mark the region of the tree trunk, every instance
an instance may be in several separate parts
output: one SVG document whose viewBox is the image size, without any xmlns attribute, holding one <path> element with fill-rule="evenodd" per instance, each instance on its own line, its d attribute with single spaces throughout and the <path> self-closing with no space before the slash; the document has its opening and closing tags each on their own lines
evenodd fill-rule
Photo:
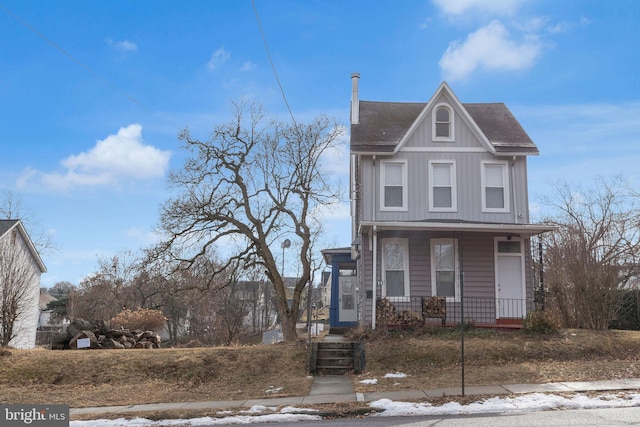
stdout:
<svg viewBox="0 0 640 427">
<path fill-rule="evenodd" d="M 288 313 L 281 317 L 281 325 L 283 334 L 283 338 L 285 342 L 295 342 L 298 338 L 296 327 L 296 319 L 292 316 L 292 312 L 288 309 Z"/>
</svg>

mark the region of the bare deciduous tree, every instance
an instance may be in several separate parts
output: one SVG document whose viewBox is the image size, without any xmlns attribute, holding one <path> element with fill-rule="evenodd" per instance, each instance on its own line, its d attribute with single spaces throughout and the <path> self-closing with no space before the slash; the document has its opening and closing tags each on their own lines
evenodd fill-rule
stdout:
<svg viewBox="0 0 640 427">
<path fill-rule="evenodd" d="M 30 232 L 30 237 L 35 247 L 41 256 L 56 251 L 58 248 L 49 233 L 43 230 L 35 213 L 24 206 L 21 198 L 11 191 L 5 190 L 0 193 L 0 219 L 19 219 Z"/>
<path fill-rule="evenodd" d="M 607 329 L 620 306 L 620 291 L 637 272 L 637 261 L 640 254 L 640 232 L 636 202 L 620 177 L 607 181 L 599 179 L 591 191 L 583 191 L 565 184 L 557 186 L 557 197 L 552 201 L 546 201 L 559 212 L 557 217 L 549 221 L 558 227 L 557 231 L 546 235 L 545 279 L 565 327 L 577 327 L 595 329 Z"/>
<path fill-rule="evenodd" d="M 27 318 L 37 316 L 37 304 L 34 305 L 39 289 L 36 283 L 39 279 L 35 268 L 28 252 L 22 244 L 21 239 L 15 234 L 11 234 L 0 240 L 0 346 L 7 346 L 20 333 L 23 323 L 28 322 Z"/>
<path fill-rule="evenodd" d="M 170 173 L 170 182 L 180 194 L 164 206 L 161 215 L 161 228 L 170 237 L 159 247 L 160 251 L 174 253 L 176 258 L 190 265 L 215 245 L 222 247 L 229 260 L 220 266 L 220 271 L 227 271 L 232 265 L 247 269 L 260 268 L 272 283 L 285 341 L 297 340 L 296 329 L 301 292 L 312 277 L 314 246 L 321 228 L 313 213 L 319 206 L 337 202 L 340 189 L 331 186 L 321 164 L 322 155 L 335 146 L 342 129 L 326 117 L 318 117 L 308 124 L 296 125 L 266 119 L 260 107 L 254 104 L 237 103 L 230 123 L 217 126 L 208 140 L 202 141 L 193 138 L 186 129 L 179 136 L 190 156 L 183 168 Z M 289 302 L 283 276 L 277 256 L 284 236 L 292 237 L 296 251 L 295 257 L 300 273 Z M 180 257 L 187 249 L 188 257 Z"/>
</svg>

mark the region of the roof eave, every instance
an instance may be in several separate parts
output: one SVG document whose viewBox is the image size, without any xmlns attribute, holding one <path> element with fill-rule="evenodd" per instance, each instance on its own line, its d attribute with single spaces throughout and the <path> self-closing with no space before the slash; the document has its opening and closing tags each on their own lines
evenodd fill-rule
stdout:
<svg viewBox="0 0 640 427">
<path fill-rule="evenodd" d="M 437 222 L 423 221 L 409 222 L 369 221 L 361 221 L 359 225 L 360 230 L 367 228 L 375 227 L 378 231 L 383 230 L 392 230 L 396 231 L 403 230 L 446 231 L 467 231 L 493 233 L 506 233 L 535 235 L 556 230 L 558 227 L 542 224 L 509 224 L 487 223 L 447 222 Z"/>
</svg>

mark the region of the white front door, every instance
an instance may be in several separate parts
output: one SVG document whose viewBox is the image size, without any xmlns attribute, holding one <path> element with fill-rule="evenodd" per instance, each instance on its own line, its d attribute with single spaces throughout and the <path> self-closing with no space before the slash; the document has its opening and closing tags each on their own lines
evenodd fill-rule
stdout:
<svg viewBox="0 0 640 427">
<path fill-rule="evenodd" d="M 339 287 L 339 308 L 338 312 L 339 322 L 353 322 L 357 321 L 356 300 L 356 276 L 350 275 L 339 275 L 338 285 Z"/>
<path fill-rule="evenodd" d="M 495 242 L 496 270 L 496 298 L 497 318 L 522 318 L 526 315 L 525 294 L 524 259 L 523 254 L 522 241 L 515 238 L 509 240 L 505 238 L 497 238 Z"/>
</svg>

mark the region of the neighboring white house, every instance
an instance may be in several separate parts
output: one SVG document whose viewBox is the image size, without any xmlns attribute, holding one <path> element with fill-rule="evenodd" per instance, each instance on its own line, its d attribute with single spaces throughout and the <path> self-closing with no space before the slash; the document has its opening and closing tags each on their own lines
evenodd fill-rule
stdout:
<svg viewBox="0 0 640 427">
<path fill-rule="evenodd" d="M 19 304 L 17 310 L 8 310 L 18 313 L 13 330 L 16 335 L 9 341 L 9 346 L 21 349 L 35 348 L 36 333 L 39 315 L 40 276 L 46 272 L 46 268 L 34 245 L 20 220 L 0 220 L 0 297 L 20 295 L 12 299 Z M 2 310 L 4 302 L 8 298 L 0 298 L 0 310 Z M 3 326 L 1 315 L 4 311 L 0 311 L 0 333 Z"/>
</svg>

